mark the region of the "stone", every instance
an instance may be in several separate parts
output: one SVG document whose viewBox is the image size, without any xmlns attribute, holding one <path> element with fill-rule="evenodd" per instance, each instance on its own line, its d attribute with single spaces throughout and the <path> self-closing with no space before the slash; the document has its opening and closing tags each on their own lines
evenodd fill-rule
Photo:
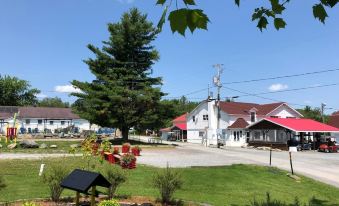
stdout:
<svg viewBox="0 0 339 206">
<path fill-rule="evenodd" d="M 49 146 L 47 144 L 43 143 L 38 147 L 41 149 L 45 149 Z"/>
<path fill-rule="evenodd" d="M 9 149 L 13 149 L 17 147 L 17 144 L 15 143 L 11 143 L 13 144 L 10 144 L 6 147 Z"/>
<path fill-rule="evenodd" d="M 50 148 L 57 148 L 57 145 L 50 145 Z"/>
<path fill-rule="evenodd" d="M 26 139 L 24 140 L 19 143 L 22 148 L 37 148 L 40 146 L 33 140 Z"/>
<path fill-rule="evenodd" d="M 69 146 L 74 149 L 74 148 L 78 148 L 80 146 L 77 144 L 73 144 Z"/>
</svg>

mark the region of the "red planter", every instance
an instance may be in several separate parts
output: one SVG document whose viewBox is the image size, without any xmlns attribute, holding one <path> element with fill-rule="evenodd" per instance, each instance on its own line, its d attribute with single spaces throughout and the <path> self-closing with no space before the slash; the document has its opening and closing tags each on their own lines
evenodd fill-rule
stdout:
<svg viewBox="0 0 339 206">
<path fill-rule="evenodd" d="M 114 147 L 113 152 L 113 154 L 119 154 L 119 147 Z"/>
<path fill-rule="evenodd" d="M 130 162 L 132 163 L 127 164 L 123 164 L 122 162 L 121 167 L 124 169 L 135 169 L 136 167 L 136 159 L 135 159 Z"/>
<path fill-rule="evenodd" d="M 132 148 L 131 151 L 134 156 L 140 156 L 140 150 L 137 148 Z"/>
<path fill-rule="evenodd" d="M 124 145 L 122 147 L 122 153 L 129 153 L 130 149 L 130 146 Z"/>
</svg>

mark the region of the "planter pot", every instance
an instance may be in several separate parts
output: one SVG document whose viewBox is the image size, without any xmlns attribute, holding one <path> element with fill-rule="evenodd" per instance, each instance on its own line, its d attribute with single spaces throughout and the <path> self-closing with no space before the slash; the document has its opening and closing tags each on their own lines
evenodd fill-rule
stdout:
<svg viewBox="0 0 339 206">
<path fill-rule="evenodd" d="M 122 153 L 129 153 L 130 149 L 130 146 L 127 146 L 123 145 L 122 148 Z"/>
<path fill-rule="evenodd" d="M 113 154 L 119 154 L 119 147 L 114 147 L 113 152 Z"/>
<path fill-rule="evenodd" d="M 140 156 L 140 150 L 136 148 L 132 148 L 132 150 L 131 151 L 134 156 Z"/>
<path fill-rule="evenodd" d="M 123 162 L 121 165 L 122 169 L 135 169 L 136 167 L 136 159 L 132 160 L 129 164 L 125 164 Z"/>
</svg>

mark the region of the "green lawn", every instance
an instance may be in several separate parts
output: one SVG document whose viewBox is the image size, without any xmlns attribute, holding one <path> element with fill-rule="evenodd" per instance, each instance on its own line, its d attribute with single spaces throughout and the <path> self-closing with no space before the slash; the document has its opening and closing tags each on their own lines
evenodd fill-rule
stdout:
<svg viewBox="0 0 339 206">
<path fill-rule="evenodd" d="M 218 206 L 223 205 L 248 205 L 254 198 L 259 199 L 265 199 L 266 192 L 270 192 L 272 198 L 292 203 L 297 195 L 300 201 L 306 202 L 314 196 L 319 200 L 319 205 L 330 206 L 339 205 L 339 189 L 333 187 L 304 177 L 299 183 L 287 177 L 285 171 L 260 166 L 244 165 L 234 165 L 232 166 L 210 167 L 199 167 L 180 169 L 184 182 L 183 189 L 177 192 L 175 197 L 185 200 L 203 203 L 207 203 Z M 45 163 L 47 167 L 51 164 L 64 164 L 71 168 L 82 168 L 86 163 L 79 157 L 70 157 L 66 158 L 45 160 L 0 160 L 0 175 L 4 175 L 8 187 L 0 192 L 0 202 L 22 199 L 43 198 L 48 196 L 48 188 L 42 183 L 38 174 L 39 168 L 41 163 Z M 151 182 L 152 176 L 159 168 L 138 165 L 138 169 L 125 171 L 128 173 L 128 180 L 118 191 L 118 195 L 146 196 L 157 197 L 157 191 L 152 188 Z M 74 195 L 73 192 L 64 190 L 64 196 Z M 99 162 L 97 167 L 100 168 Z"/>
<path fill-rule="evenodd" d="M 2 141 L 0 144 L 4 145 L 3 146 L 3 148 L 0 148 L 0 154 L 1 152 L 12 153 L 68 153 L 70 149 L 70 145 L 75 144 L 79 144 L 81 143 L 80 139 L 79 141 L 47 141 L 39 140 L 35 142 L 39 144 L 39 145 L 43 143 L 47 144 L 48 146 L 53 145 L 57 145 L 57 148 L 48 148 L 44 149 L 34 148 L 35 149 L 29 148 L 30 149 L 21 148 L 19 144 L 20 141 L 18 141 L 18 147 L 14 149 L 11 150 L 7 148 L 6 144 Z"/>
</svg>

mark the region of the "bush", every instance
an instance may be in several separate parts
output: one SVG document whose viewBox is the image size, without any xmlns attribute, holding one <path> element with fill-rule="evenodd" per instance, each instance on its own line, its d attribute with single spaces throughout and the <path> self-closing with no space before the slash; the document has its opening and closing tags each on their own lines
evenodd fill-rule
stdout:
<svg viewBox="0 0 339 206">
<path fill-rule="evenodd" d="M 111 199 L 113 200 L 104 200 L 99 203 L 98 206 L 120 206 L 119 202 L 117 200 Z"/>
<path fill-rule="evenodd" d="M 6 187 L 5 181 L 3 177 L 4 176 L 0 176 L 0 191 Z"/>
<path fill-rule="evenodd" d="M 52 200 L 52 201 L 57 202 L 59 201 L 63 189 L 60 185 L 60 184 L 64 178 L 68 175 L 69 171 L 68 170 L 64 165 L 63 167 L 63 163 L 58 163 L 60 164 L 51 165 L 49 169 L 47 169 L 45 173 L 43 175 L 43 182 L 48 185 L 50 192 L 50 196 Z"/>
<path fill-rule="evenodd" d="M 167 168 L 159 172 L 154 176 L 153 181 L 153 185 L 158 189 L 161 196 L 161 201 L 164 203 L 170 203 L 172 199 L 173 195 L 176 190 L 181 189 L 183 182 L 181 178 L 181 175 L 176 171 L 167 166 Z"/>
<path fill-rule="evenodd" d="M 114 195 L 118 187 L 125 182 L 126 182 L 127 178 L 125 172 L 118 166 L 105 163 L 104 174 L 105 178 L 109 181 L 111 185 L 108 189 L 108 195 L 110 199 L 113 198 Z"/>
<path fill-rule="evenodd" d="M 121 164 L 124 165 L 128 165 L 132 163 L 132 161 L 136 159 L 134 155 L 130 153 L 127 153 L 121 156 Z"/>
</svg>

